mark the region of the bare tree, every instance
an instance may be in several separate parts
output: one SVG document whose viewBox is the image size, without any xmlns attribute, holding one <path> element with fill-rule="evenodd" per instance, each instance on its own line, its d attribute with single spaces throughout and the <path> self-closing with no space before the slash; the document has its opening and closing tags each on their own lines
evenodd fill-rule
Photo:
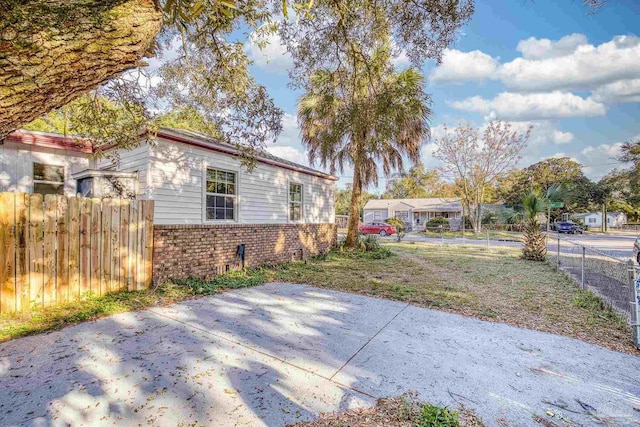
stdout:
<svg viewBox="0 0 640 427">
<path fill-rule="evenodd" d="M 523 132 L 518 132 L 511 124 L 499 121 L 491 121 L 484 130 L 473 128 L 470 124 L 458 126 L 450 132 L 446 126 L 444 136 L 436 140 L 437 151 L 434 156 L 443 163 L 441 167 L 443 173 L 454 179 L 460 189 L 464 212 L 470 218 L 474 232 L 480 232 L 482 214 L 481 209 L 486 189 L 502 175 L 514 167 L 521 157 L 521 153 L 530 135 L 532 125 Z"/>
</svg>

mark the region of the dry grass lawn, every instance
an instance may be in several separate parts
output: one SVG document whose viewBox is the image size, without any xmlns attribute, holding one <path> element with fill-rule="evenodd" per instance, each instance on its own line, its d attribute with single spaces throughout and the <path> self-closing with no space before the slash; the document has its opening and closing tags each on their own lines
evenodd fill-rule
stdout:
<svg viewBox="0 0 640 427">
<path fill-rule="evenodd" d="M 480 247 L 462 246 L 448 246 L 402 243 L 384 244 L 395 256 L 379 259 L 332 253 L 324 259 L 310 260 L 307 264 L 295 263 L 273 270 L 271 279 L 289 282 L 304 283 L 326 288 L 403 301 L 417 305 L 457 313 L 482 319 L 576 338 L 614 350 L 634 354 L 640 353 L 633 345 L 630 330 L 623 319 L 603 305 L 601 300 L 588 291 L 582 291 L 562 272 L 557 272 L 549 264 L 521 260 L 519 250 L 505 248 L 488 250 Z"/>
</svg>

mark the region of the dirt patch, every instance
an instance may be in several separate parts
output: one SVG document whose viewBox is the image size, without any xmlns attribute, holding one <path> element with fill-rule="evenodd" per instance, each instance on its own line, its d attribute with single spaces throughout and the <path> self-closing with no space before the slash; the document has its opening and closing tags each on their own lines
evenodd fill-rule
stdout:
<svg viewBox="0 0 640 427">
<path fill-rule="evenodd" d="M 418 401 L 411 394 L 406 394 L 399 397 L 393 398 L 379 399 L 374 407 L 365 409 L 350 410 L 339 414 L 322 414 L 316 421 L 291 424 L 285 427 L 377 427 L 381 426 L 390 427 L 423 427 L 438 426 L 483 427 L 484 425 L 474 411 L 461 407 L 454 411 Z"/>
</svg>

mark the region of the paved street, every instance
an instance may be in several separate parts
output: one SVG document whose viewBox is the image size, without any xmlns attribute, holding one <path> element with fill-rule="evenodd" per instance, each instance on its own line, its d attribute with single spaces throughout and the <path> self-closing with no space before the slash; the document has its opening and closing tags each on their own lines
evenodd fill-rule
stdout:
<svg viewBox="0 0 640 427">
<path fill-rule="evenodd" d="M 636 235 L 630 234 L 610 234 L 606 235 L 598 234 L 570 235 L 559 235 L 563 241 L 569 241 L 584 245 L 608 255 L 625 260 L 633 257 L 632 249 Z M 460 237 L 443 239 L 439 238 L 427 237 L 420 233 L 408 233 L 403 240 L 405 241 L 422 242 L 440 244 L 461 244 L 487 246 L 487 239 L 464 238 Z M 490 247 L 521 247 L 521 243 L 508 240 L 504 240 L 490 239 L 488 243 Z M 549 245 L 549 250 L 556 250 L 557 246 L 557 234 L 552 233 Z M 395 236 L 388 236 L 380 239 L 387 241 L 395 241 Z M 563 251 L 569 251 L 570 245 L 563 243 Z"/>
<path fill-rule="evenodd" d="M 487 426 L 539 426 L 535 416 L 558 425 L 634 425 L 640 421 L 640 359 L 577 340 L 380 299 L 319 289 L 302 285 L 270 284 L 133 313 L 126 313 L 66 328 L 53 333 L 14 340 L 0 345 L 0 425 L 155 425 L 276 426 L 310 418 L 321 412 L 371 405 L 378 398 L 413 390 L 432 403 L 454 407 L 461 403 L 477 411 Z"/>
</svg>

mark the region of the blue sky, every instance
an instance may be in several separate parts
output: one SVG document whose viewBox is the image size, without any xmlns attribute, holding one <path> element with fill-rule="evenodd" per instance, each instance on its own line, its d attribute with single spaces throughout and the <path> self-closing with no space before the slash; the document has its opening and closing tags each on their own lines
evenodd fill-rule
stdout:
<svg viewBox="0 0 640 427">
<path fill-rule="evenodd" d="M 507 120 L 524 129 L 529 124 L 534 124 L 534 132 L 519 164 L 525 166 L 550 156 L 568 156 L 582 163 L 586 175 L 596 180 L 618 165 L 614 158 L 621 142 L 640 135 L 640 7 L 640 3 L 632 0 L 610 2 L 596 13 L 589 13 L 580 0 L 498 0 L 476 2 L 476 11 L 471 21 L 462 31 L 458 42 L 447 51 L 442 65 L 426 64 L 422 70 L 429 80 L 428 90 L 433 100 L 432 134 L 437 138 L 445 124 L 451 127 L 465 121 L 480 127 L 492 118 Z M 287 87 L 287 71 L 290 61 L 274 35 L 269 46 L 261 51 L 248 43 L 247 50 L 254 62 L 253 72 L 257 80 L 266 86 L 278 105 L 286 112 L 283 132 L 277 142 L 268 148 L 273 154 L 306 164 L 305 148 L 300 144 L 295 115 L 298 94 Z M 423 162 L 430 167 L 438 166 L 432 155 L 435 146 L 430 140 L 423 150 Z M 351 171 L 345 171 L 340 181 L 341 186 L 350 181 Z M 385 182 L 383 178 L 379 186 L 371 191 L 382 191 Z M 401 68 L 407 64 L 400 58 L 396 65 Z"/>
</svg>

